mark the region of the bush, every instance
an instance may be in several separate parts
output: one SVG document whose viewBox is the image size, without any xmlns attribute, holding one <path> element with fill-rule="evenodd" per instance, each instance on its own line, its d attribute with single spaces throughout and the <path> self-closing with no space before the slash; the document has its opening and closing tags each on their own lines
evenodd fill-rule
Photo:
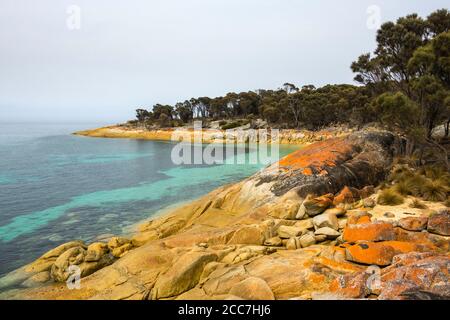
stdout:
<svg viewBox="0 0 450 320">
<path fill-rule="evenodd" d="M 404 201 L 404 197 L 391 188 L 387 189 L 382 190 L 378 198 L 377 203 L 381 205 L 399 205 L 403 203 Z"/>
<path fill-rule="evenodd" d="M 421 189 L 421 193 L 423 198 L 428 201 L 432 201 L 436 202 L 441 201 L 445 201 L 447 200 L 448 188 L 445 183 L 444 183 L 440 180 L 429 180 L 424 184 L 422 185 Z"/>
<path fill-rule="evenodd" d="M 411 208 L 422 209 L 426 209 L 428 208 L 424 203 L 417 199 L 415 199 L 410 203 L 409 207 Z"/>
<path fill-rule="evenodd" d="M 411 195 L 415 194 L 419 189 L 411 180 L 407 179 L 406 180 L 400 181 L 394 185 L 393 190 L 394 190 L 398 193 L 404 196 Z"/>
<path fill-rule="evenodd" d="M 239 120 L 228 123 L 222 126 L 221 127 L 222 130 L 234 129 L 235 128 L 245 125 L 249 123 L 249 121 L 246 121 Z"/>
</svg>

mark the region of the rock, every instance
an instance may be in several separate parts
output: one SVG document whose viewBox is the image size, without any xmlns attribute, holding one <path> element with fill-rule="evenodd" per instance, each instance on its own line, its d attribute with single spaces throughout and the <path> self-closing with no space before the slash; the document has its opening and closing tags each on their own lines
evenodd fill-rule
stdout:
<svg viewBox="0 0 450 320">
<path fill-rule="evenodd" d="M 390 212 L 387 212 L 383 214 L 384 217 L 389 218 L 395 218 L 395 214 L 394 214 Z"/>
<path fill-rule="evenodd" d="M 192 251 L 185 254 L 179 258 L 167 272 L 160 276 L 158 278 L 152 290 L 152 299 L 158 299 L 172 297 L 180 294 L 194 287 L 199 281 L 204 268 L 209 263 L 217 260 L 217 255 L 210 252 Z"/>
<path fill-rule="evenodd" d="M 234 265 L 227 268 L 223 268 L 215 270 L 209 275 L 209 279 L 203 284 L 203 288 L 205 292 L 209 295 L 213 295 L 228 294 L 232 287 L 240 283 L 248 277 L 245 270 L 244 266 L 240 265 Z"/>
<path fill-rule="evenodd" d="M 27 287 L 35 287 L 43 284 L 51 280 L 50 272 L 46 271 L 42 271 L 44 272 L 40 272 L 27 279 L 27 280 L 22 283 L 22 286 Z"/>
<path fill-rule="evenodd" d="M 229 264 L 236 264 L 243 261 L 248 260 L 255 257 L 266 254 L 270 252 L 269 248 L 262 246 L 245 246 L 240 248 L 239 248 L 229 253 L 222 258 L 221 261 L 222 262 Z"/>
<path fill-rule="evenodd" d="M 364 207 L 371 208 L 375 207 L 376 206 L 376 202 L 375 199 L 371 198 L 365 198 L 364 200 L 363 198 L 363 203 L 362 203 Z"/>
<path fill-rule="evenodd" d="M 300 237 L 293 237 L 289 239 L 286 244 L 286 249 L 290 250 L 294 250 L 299 249 L 302 247 L 300 241 Z"/>
<path fill-rule="evenodd" d="M 400 227 L 406 230 L 413 231 L 421 231 L 427 228 L 428 218 L 426 217 L 407 217 L 399 220 L 398 223 Z"/>
<path fill-rule="evenodd" d="M 315 227 L 315 229 L 319 229 L 324 227 L 328 227 L 338 231 L 339 227 L 339 223 L 337 217 L 332 213 L 325 213 L 318 215 L 313 218 L 313 223 Z"/>
<path fill-rule="evenodd" d="M 371 219 L 372 215 L 368 212 L 364 210 L 354 210 L 352 211 L 348 211 L 347 214 L 348 219 L 347 223 L 350 225 L 351 224 L 359 224 L 371 222 Z"/>
<path fill-rule="evenodd" d="M 308 197 L 304 200 L 303 204 L 304 208 L 305 206 L 306 214 L 311 217 L 317 215 L 323 212 L 330 206 L 331 206 L 332 202 L 333 195 L 332 194 L 329 194 L 318 197 L 312 198 L 313 197 Z"/>
<path fill-rule="evenodd" d="M 296 216 L 299 210 L 300 205 L 298 201 L 288 200 L 275 205 L 273 208 L 269 213 L 269 216 L 276 218 L 289 220 L 296 219 Z"/>
<path fill-rule="evenodd" d="M 340 233 L 337 231 L 331 228 L 327 227 L 323 227 L 323 228 L 318 229 L 314 232 L 315 236 L 325 235 L 328 239 L 334 239 L 340 236 Z"/>
<path fill-rule="evenodd" d="M 236 230 L 231 238 L 228 242 L 228 244 L 242 244 L 257 245 L 261 245 L 264 243 L 266 232 L 262 226 L 256 224 L 252 225 L 245 225 Z"/>
<path fill-rule="evenodd" d="M 108 253 L 109 252 L 109 248 L 107 244 L 99 242 L 98 242 L 88 245 L 86 256 L 84 261 L 91 262 L 99 261 L 103 255 Z"/>
<path fill-rule="evenodd" d="M 133 248 L 133 246 L 131 242 L 127 243 L 125 243 L 125 244 L 119 247 L 114 248 L 112 251 L 112 255 L 117 258 L 120 258 L 124 256 L 127 252 Z"/>
<path fill-rule="evenodd" d="M 274 247 L 282 246 L 282 241 L 280 237 L 276 236 L 266 240 L 264 243 L 264 245 L 269 246 L 276 246 Z"/>
<path fill-rule="evenodd" d="M 331 208 L 326 210 L 325 210 L 323 214 L 332 214 L 336 216 L 337 217 L 341 217 L 345 215 L 346 213 L 346 209 L 342 208 Z"/>
<path fill-rule="evenodd" d="M 114 250 L 114 249 L 122 246 L 131 242 L 130 240 L 122 237 L 112 237 L 108 242 L 108 246 L 110 250 Z"/>
<path fill-rule="evenodd" d="M 84 260 L 86 254 L 86 250 L 80 246 L 76 246 L 78 247 L 73 247 L 69 249 L 60 255 L 56 260 L 51 269 L 51 278 L 58 282 L 63 282 L 67 280 L 70 275 L 69 266 L 81 264 Z"/>
<path fill-rule="evenodd" d="M 339 230 L 343 230 L 347 225 L 347 219 L 339 219 L 338 225 L 339 229 Z"/>
<path fill-rule="evenodd" d="M 307 216 L 305 205 L 304 207 L 303 202 L 300 206 L 295 218 L 299 220 L 305 219 L 308 218 L 308 214 Z"/>
<path fill-rule="evenodd" d="M 444 210 L 436 214 L 430 216 L 428 220 L 427 230 L 432 233 L 433 233 L 446 236 L 450 236 L 450 214 L 449 210 Z"/>
<path fill-rule="evenodd" d="M 342 275 L 338 276 L 330 285 L 330 291 L 343 297 L 349 299 L 359 299 L 364 298 L 370 294 L 370 290 L 367 286 L 367 282 L 369 278 L 370 274 L 365 272 L 360 272 L 356 274 Z"/>
<path fill-rule="evenodd" d="M 281 238 L 287 239 L 295 237 L 302 235 L 305 231 L 305 229 L 293 226 L 280 226 L 278 229 L 278 236 Z"/>
<path fill-rule="evenodd" d="M 250 277 L 237 284 L 232 287 L 229 293 L 238 297 L 240 297 L 246 300 L 273 300 L 275 299 L 274 295 L 272 291 L 268 285 L 263 279 L 255 277 Z"/>
<path fill-rule="evenodd" d="M 448 255 L 443 255 L 428 253 L 421 253 L 411 252 L 413 253 L 399 255 L 395 257 L 391 266 L 382 270 L 381 279 L 381 286 L 378 299 L 382 300 L 427 299 L 443 299 L 448 300 L 450 297 L 450 259 Z"/>
<path fill-rule="evenodd" d="M 302 248 L 305 248 L 315 244 L 316 242 L 316 240 L 313 232 L 308 232 L 308 233 L 300 237 L 299 241 Z"/>
<path fill-rule="evenodd" d="M 314 235 L 314 236 L 316 243 L 319 243 L 324 241 L 328 239 L 328 236 L 324 234 L 319 234 L 321 235 Z"/>
<path fill-rule="evenodd" d="M 293 226 L 301 228 L 305 230 L 312 229 L 314 229 L 314 225 L 311 218 L 309 219 L 303 220 L 295 222 L 295 224 Z"/>
<path fill-rule="evenodd" d="M 370 241 L 374 241 L 395 240 L 395 233 L 393 225 L 391 223 L 383 222 L 372 222 L 374 223 L 355 224 L 351 224 L 347 226 L 344 230 L 343 235 L 343 240 L 347 242 L 353 243 L 361 240 Z"/>
<path fill-rule="evenodd" d="M 78 241 L 73 241 L 65 243 L 47 252 L 39 258 L 41 259 L 45 259 L 56 258 L 58 257 L 66 251 L 71 248 L 76 247 L 81 247 L 86 248 L 84 244 L 84 242 L 77 240 Z"/>
<path fill-rule="evenodd" d="M 396 241 L 370 242 L 365 241 L 346 248 L 346 259 L 350 261 L 371 265 L 388 266 L 392 261 L 394 256 L 398 254 L 411 252 L 429 250 L 430 248 L 413 243 L 408 242 Z"/>
<path fill-rule="evenodd" d="M 340 204 L 350 204 L 360 200 L 360 198 L 359 191 L 355 188 L 345 186 L 334 198 L 333 204 L 336 206 Z"/>
</svg>

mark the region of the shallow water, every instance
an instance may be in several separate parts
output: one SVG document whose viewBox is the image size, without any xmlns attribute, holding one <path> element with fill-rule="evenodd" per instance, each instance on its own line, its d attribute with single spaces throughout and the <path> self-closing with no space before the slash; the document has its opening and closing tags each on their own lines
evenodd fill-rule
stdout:
<svg viewBox="0 0 450 320">
<path fill-rule="evenodd" d="M 70 132 L 101 126 L 97 124 L 58 125 L 0 124 L 0 274 L 4 274 L 33 260 L 48 250 L 64 242 L 76 239 L 92 241 L 101 234 L 121 234 L 130 226 L 155 214 L 165 207 L 197 198 L 224 184 L 241 180 L 265 166 L 260 164 L 188 165 L 177 166 L 171 162 L 171 153 L 174 143 L 142 140 L 92 138 L 73 136 Z M 232 158 L 248 157 L 254 151 L 240 146 Z M 284 155 L 298 148 L 294 146 L 281 146 L 279 155 Z M 226 162 L 235 162 L 229 158 Z"/>
</svg>

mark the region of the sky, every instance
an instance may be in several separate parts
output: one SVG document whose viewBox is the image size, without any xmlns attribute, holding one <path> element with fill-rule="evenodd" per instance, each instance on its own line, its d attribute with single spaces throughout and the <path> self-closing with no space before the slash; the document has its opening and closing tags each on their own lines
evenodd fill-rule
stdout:
<svg viewBox="0 0 450 320">
<path fill-rule="evenodd" d="M 379 24 L 416 11 L 424 17 L 437 9 L 448 7 L 448 0 L 413 1 L 409 0 L 342 0 L 164 0 L 0 0 L 0 123 L 25 122 L 122 122 L 134 118 L 135 109 L 139 107 L 149 108 L 156 103 L 171 104 L 198 96 L 221 96 L 227 93 L 259 89 L 276 89 L 287 81 L 299 85 L 312 84 L 319 86 L 330 83 L 354 83 L 350 65 L 359 55 L 374 50 L 376 29 Z"/>
</svg>

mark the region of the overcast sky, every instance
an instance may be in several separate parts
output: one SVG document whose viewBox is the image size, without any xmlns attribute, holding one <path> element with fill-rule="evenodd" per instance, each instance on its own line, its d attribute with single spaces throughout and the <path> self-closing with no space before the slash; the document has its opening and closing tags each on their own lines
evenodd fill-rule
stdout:
<svg viewBox="0 0 450 320">
<path fill-rule="evenodd" d="M 437 9 L 448 7 L 448 0 L 409 1 L 346 0 L 342 1 L 328 0 L 96 0 L 0 0 L 0 122 L 39 121 L 43 122 L 60 121 L 81 122 L 85 121 L 120 122 L 134 117 L 134 108 L 141 106 L 151 107 L 155 103 L 172 103 L 198 96 L 219 96 L 231 91 L 277 88 L 286 81 L 299 85 L 312 84 L 318 86 L 329 83 L 354 83 L 349 64 L 362 53 L 370 51 L 375 47 L 374 5 L 379 6 L 382 22 L 414 12 L 424 16 Z M 80 9 L 80 29 L 77 29 L 77 12 L 68 10 L 72 4 Z"/>
</svg>

